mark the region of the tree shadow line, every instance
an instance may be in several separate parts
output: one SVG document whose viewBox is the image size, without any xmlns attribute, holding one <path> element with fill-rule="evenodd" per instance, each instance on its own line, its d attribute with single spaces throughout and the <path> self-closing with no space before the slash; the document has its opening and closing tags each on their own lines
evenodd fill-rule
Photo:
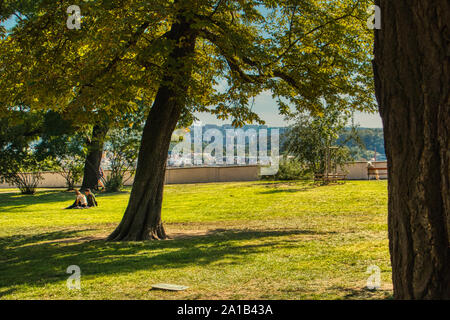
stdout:
<svg viewBox="0 0 450 320">
<path fill-rule="evenodd" d="M 269 190 L 261 191 L 258 193 L 263 194 L 268 194 L 285 193 L 289 193 L 304 192 L 309 191 L 318 187 L 320 187 L 318 185 L 311 183 L 299 183 L 301 184 L 294 182 L 282 182 L 284 183 L 261 184 L 264 186 Z"/>
<path fill-rule="evenodd" d="M 17 192 L 5 193 L 0 193 L 0 211 L 8 211 L 24 207 L 31 205 L 47 203 L 56 202 L 62 202 L 70 200 L 75 198 L 72 192 L 65 191 L 61 190 L 48 190 L 44 191 L 40 191 L 33 195 L 23 195 Z"/>
<path fill-rule="evenodd" d="M 79 265 L 83 275 L 107 275 L 127 273 L 131 273 L 141 270 L 153 270 L 182 268 L 190 265 L 195 266 L 207 265 L 225 259 L 229 260 L 228 264 L 236 264 L 243 260 L 249 255 L 262 251 L 268 247 L 294 247 L 297 243 L 276 238 L 291 235 L 312 235 L 320 233 L 308 230 L 227 230 L 219 229 L 210 231 L 207 235 L 191 237 L 177 240 L 134 242 L 107 242 L 100 240 L 79 243 L 57 242 L 47 242 L 78 236 L 85 230 L 75 230 L 51 232 L 29 236 L 12 236 L 0 238 L 0 250 L 3 254 L 0 260 L 0 296 L 12 293 L 8 288 L 25 284 L 40 286 L 64 280 L 70 276 L 66 272 L 67 267 L 71 265 Z M 247 244 L 246 240 L 262 240 L 255 243 Z"/>
</svg>

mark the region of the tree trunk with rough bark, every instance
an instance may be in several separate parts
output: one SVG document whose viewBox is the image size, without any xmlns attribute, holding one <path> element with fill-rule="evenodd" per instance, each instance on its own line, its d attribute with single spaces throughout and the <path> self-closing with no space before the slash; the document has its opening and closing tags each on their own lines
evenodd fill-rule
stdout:
<svg viewBox="0 0 450 320">
<path fill-rule="evenodd" d="M 98 181 L 100 177 L 99 170 L 102 157 L 104 142 L 106 135 L 108 131 L 108 124 L 97 124 L 93 127 L 92 136 L 88 144 L 88 152 L 87 156 L 85 160 L 83 180 L 81 189 L 86 189 L 88 188 L 94 190 L 98 189 Z"/>
<path fill-rule="evenodd" d="M 388 189 L 388 225 L 394 295 L 396 299 L 450 299 L 450 187 L 450 141 L 449 137 L 450 121 L 450 2 L 446 0 L 413 1 L 409 0 L 382 0 L 377 3 L 381 9 L 381 29 L 375 31 L 375 53 L 374 66 L 376 94 L 383 123 L 389 176 Z"/>
<path fill-rule="evenodd" d="M 128 205 L 120 224 L 108 238 L 109 241 L 137 241 L 151 239 L 163 239 L 167 238 L 161 219 L 161 211 L 166 164 L 171 137 L 179 119 L 182 109 L 185 105 L 185 100 L 188 88 L 188 82 L 191 76 L 192 64 L 192 57 L 194 52 L 196 37 L 195 32 L 191 30 L 190 25 L 183 17 L 179 17 L 178 22 L 173 25 L 167 37 L 174 41 L 175 45 L 168 58 L 166 68 L 167 72 L 161 83 L 146 122 L 143 133 L 135 177 Z"/>
</svg>

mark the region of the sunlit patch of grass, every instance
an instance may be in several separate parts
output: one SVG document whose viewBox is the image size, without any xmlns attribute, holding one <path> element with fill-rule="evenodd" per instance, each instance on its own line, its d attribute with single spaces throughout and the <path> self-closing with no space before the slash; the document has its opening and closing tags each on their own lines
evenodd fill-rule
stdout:
<svg viewBox="0 0 450 320">
<path fill-rule="evenodd" d="M 341 185 L 317 186 L 305 181 L 283 182 L 254 182 L 177 185 L 166 186 L 162 214 L 168 234 L 173 236 L 174 240 L 127 243 L 110 243 L 103 240 L 119 222 L 126 207 L 130 189 L 120 193 L 97 195 L 100 207 L 86 210 L 62 210 L 73 202 L 73 194 L 62 190 L 40 190 L 35 196 L 23 196 L 10 189 L 0 193 L 0 299 L 384 299 L 392 296 L 386 222 L 387 185 L 385 181 L 349 181 Z M 67 290 L 66 283 L 68 276 L 66 270 L 69 265 L 79 265 L 82 273 L 81 290 Z M 370 264 L 378 266 L 381 271 L 382 288 L 373 292 L 365 288 Z M 160 282 L 188 285 L 189 290 L 178 292 L 152 291 L 150 285 Z"/>
</svg>

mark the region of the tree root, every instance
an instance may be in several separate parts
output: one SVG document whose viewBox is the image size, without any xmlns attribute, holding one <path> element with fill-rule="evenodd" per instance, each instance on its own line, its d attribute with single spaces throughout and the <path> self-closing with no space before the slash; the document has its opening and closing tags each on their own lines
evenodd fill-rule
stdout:
<svg viewBox="0 0 450 320">
<path fill-rule="evenodd" d="M 137 234 L 133 233 L 129 233 L 122 231 L 117 233 L 115 232 L 108 237 L 105 241 L 111 242 L 115 242 L 124 241 L 122 242 L 131 241 L 137 241 L 160 240 L 166 240 L 171 239 L 166 233 L 164 227 L 161 222 L 156 228 L 151 229 L 146 232 Z"/>
</svg>

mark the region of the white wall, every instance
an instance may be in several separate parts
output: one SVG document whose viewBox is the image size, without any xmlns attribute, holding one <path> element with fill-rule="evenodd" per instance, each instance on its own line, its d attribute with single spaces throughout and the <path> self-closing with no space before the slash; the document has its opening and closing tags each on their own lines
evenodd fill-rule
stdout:
<svg viewBox="0 0 450 320">
<path fill-rule="evenodd" d="M 254 165 L 252 166 L 237 166 L 215 167 L 195 167 L 173 168 L 167 168 L 165 176 L 165 184 L 177 184 L 215 182 L 248 181 L 254 181 L 259 179 L 259 166 Z M 57 172 L 46 172 L 42 174 L 43 179 L 40 183 L 38 187 L 51 188 L 64 188 L 66 185 L 65 179 Z M 125 177 L 126 181 L 125 185 L 132 185 L 134 178 L 128 176 Z M 0 184 L 0 188 L 15 188 L 14 186 L 5 183 Z M 105 174 L 108 175 L 109 171 L 105 170 Z"/>
<path fill-rule="evenodd" d="M 344 171 L 347 171 L 347 179 L 350 180 L 366 180 L 368 179 L 367 170 L 367 162 L 363 161 L 364 162 L 355 162 L 349 163 L 344 167 Z M 372 164 L 377 168 L 387 168 L 387 161 L 372 161 Z M 379 178 L 382 179 L 387 179 L 387 170 L 380 170 L 379 173 Z M 371 179 L 373 178 L 372 176 Z"/>
<path fill-rule="evenodd" d="M 255 181 L 259 179 L 260 169 L 256 164 L 252 166 L 237 166 L 215 167 L 197 167 L 169 168 L 166 170 L 165 181 L 166 184 L 179 184 L 196 183 L 219 182 L 244 181 Z M 353 162 L 347 164 L 344 168 L 347 173 L 347 179 L 352 180 L 367 180 L 367 162 Z M 61 175 L 56 172 L 46 172 L 42 174 L 44 179 L 40 182 L 39 187 L 52 188 L 64 188 L 66 185 L 65 180 Z M 387 168 L 387 161 L 378 161 L 373 163 L 375 167 L 382 168 Z M 380 179 L 387 179 L 386 171 L 380 171 L 379 175 Z M 0 188 L 13 188 L 15 187 L 5 183 L 1 183 Z M 133 176 L 126 181 L 125 185 L 132 185 L 133 181 Z M 108 174 L 107 170 L 104 174 Z"/>
</svg>

